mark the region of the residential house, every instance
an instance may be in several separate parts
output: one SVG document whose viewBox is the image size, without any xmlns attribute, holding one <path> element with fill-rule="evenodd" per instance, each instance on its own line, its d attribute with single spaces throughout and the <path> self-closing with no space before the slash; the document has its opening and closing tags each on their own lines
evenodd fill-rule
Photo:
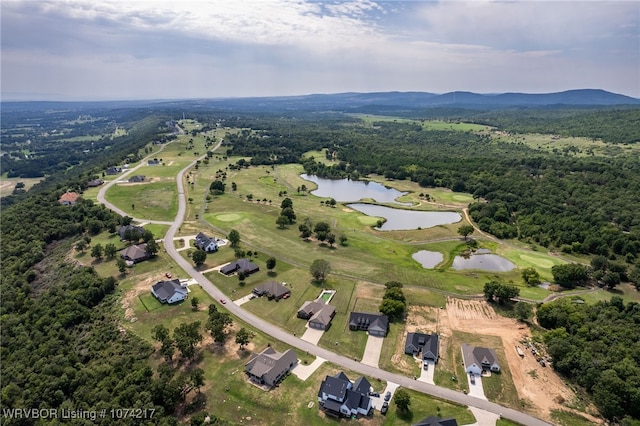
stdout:
<svg viewBox="0 0 640 426">
<path fill-rule="evenodd" d="M 363 330 L 368 331 L 369 334 L 375 336 L 385 337 L 388 331 L 389 321 L 387 316 L 385 315 L 373 313 L 351 312 L 349 322 L 349 326 L 350 330 Z"/>
<path fill-rule="evenodd" d="M 218 250 L 218 245 L 215 239 L 209 237 L 202 233 L 198 233 L 195 239 L 195 246 L 200 249 L 209 253 L 214 252 Z"/>
<path fill-rule="evenodd" d="M 148 160 L 148 165 L 151 166 L 159 165 L 160 163 L 160 161 L 156 158 L 155 158 L 151 160 Z"/>
<path fill-rule="evenodd" d="M 103 184 L 104 182 L 104 180 L 100 179 L 91 179 L 87 184 L 88 187 L 97 187 Z"/>
<path fill-rule="evenodd" d="M 252 290 L 253 294 L 254 294 L 260 297 L 262 296 L 266 296 L 271 299 L 279 300 L 284 297 L 289 297 L 291 293 L 290 289 L 286 287 L 281 284 L 274 281 L 269 281 L 260 285 Z"/>
<path fill-rule="evenodd" d="M 128 180 L 129 183 L 137 183 L 144 182 L 145 180 L 145 176 L 141 175 L 135 175 L 131 177 Z"/>
<path fill-rule="evenodd" d="M 117 167 L 110 167 L 106 169 L 105 174 L 108 175 L 116 175 L 122 172 L 122 169 Z"/>
<path fill-rule="evenodd" d="M 146 250 L 147 245 L 143 243 L 144 244 L 132 245 L 130 246 L 120 252 L 121 258 L 131 263 L 138 263 L 148 259 L 151 257 Z"/>
<path fill-rule="evenodd" d="M 458 426 L 457 420 L 453 418 L 442 419 L 436 416 L 430 416 L 411 426 Z"/>
<path fill-rule="evenodd" d="M 121 226 L 118 231 L 121 241 L 130 240 L 137 240 L 143 237 L 145 231 L 143 227 L 129 224 L 130 225 Z M 131 238 L 125 238 L 129 236 Z"/>
<path fill-rule="evenodd" d="M 74 192 L 67 192 L 63 194 L 59 198 L 58 202 L 63 205 L 75 205 L 80 196 L 78 193 Z"/>
<path fill-rule="evenodd" d="M 295 352 L 291 348 L 284 352 L 279 352 L 269 346 L 258 354 L 254 354 L 250 360 L 245 366 L 245 371 L 251 379 L 258 382 L 272 387 L 277 385 L 298 362 Z"/>
<path fill-rule="evenodd" d="M 411 333 L 407 333 L 405 344 L 405 353 L 415 356 L 422 352 L 422 361 L 431 361 L 438 362 L 439 354 L 439 336 L 435 334 Z"/>
<path fill-rule="evenodd" d="M 372 411 L 372 403 L 368 393 L 371 391 L 371 386 L 367 379 L 363 377 L 359 378 L 353 384 L 349 379 L 342 371 L 334 376 L 326 376 L 322 383 L 318 393 L 318 400 L 320 408 L 324 410 L 327 414 L 340 417 L 341 416 L 369 415 Z"/>
<path fill-rule="evenodd" d="M 498 363 L 498 359 L 496 353 L 493 349 L 472 346 L 463 342 L 462 347 L 462 354 L 466 372 L 470 374 L 479 375 L 485 370 L 489 370 L 493 372 L 500 372 L 500 367 Z"/>
<path fill-rule="evenodd" d="M 188 294 L 188 289 L 180 284 L 178 279 L 167 281 L 159 281 L 151 287 L 151 293 L 162 303 L 172 304 L 186 299 Z"/>
<path fill-rule="evenodd" d="M 302 307 L 298 311 L 297 316 L 298 318 L 307 319 L 309 327 L 322 330 L 326 330 L 330 327 L 332 319 L 335 315 L 335 307 L 316 300 L 314 301 L 306 301 Z"/>
<path fill-rule="evenodd" d="M 228 264 L 221 268 L 220 272 L 226 275 L 230 275 L 236 272 L 240 273 L 241 272 L 247 275 L 254 273 L 259 271 L 259 267 L 247 259 L 243 258 Z"/>
</svg>

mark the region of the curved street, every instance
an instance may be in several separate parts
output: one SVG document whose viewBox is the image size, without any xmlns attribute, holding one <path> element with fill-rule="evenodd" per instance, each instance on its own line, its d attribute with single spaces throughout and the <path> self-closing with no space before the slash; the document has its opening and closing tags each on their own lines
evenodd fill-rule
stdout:
<svg viewBox="0 0 640 426">
<path fill-rule="evenodd" d="M 403 387 L 441 398 L 445 400 L 487 411 L 524 425 L 537 426 L 549 425 L 550 424 L 534 417 L 489 401 L 480 399 L 446 388 L 440 387 L 363 364 L 353 359 L 337 354 L 296 337 L 284 330 L 246 311 L 232 302 L 224 305 L 220 304 L 233 315 L 255 328 L 279 341 L 315 356 L 320 357 L 336 365 L 367 376 L 398 384 Z M 178 253 L 173 240 L 184 219 L 186 211 L 186 200 L 183 181 L 184 173 L 196 163 L 196 159 L 177 174 L 176 178 L 178 189 L 178 212 L 174 222 L 157 222 L 141 219 L 136 220 L 154 223 L 171 224 L 163 240 L 166 251 L 183 270 L 200 284 L 201 288 L 219 303 L 220 299 L 226 296 L 216 287 L 199 271 Z M 121 215 L 127 214 L 105 200 L 104 194 L 110 185 L 114 185 L 115 180 L 99 190 L 98 201 Z M 132 172 L 145 163 L 141 163 L 123 176 Z M 220 146 L 220 142 L 211 150 L 215 150 Z"/>
</svg>

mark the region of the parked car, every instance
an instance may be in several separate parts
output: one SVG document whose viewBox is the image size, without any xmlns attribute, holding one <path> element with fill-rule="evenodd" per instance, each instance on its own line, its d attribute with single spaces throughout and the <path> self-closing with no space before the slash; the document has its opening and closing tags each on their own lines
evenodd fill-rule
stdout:
<svg viewBox="0 0 640 426">
<path fill-rule="evenodd" d="M 423 369 L 426 371 L 428 370 L 429 364 L 425 362 L 423 365 Z"/>
<path fill-rule="evenodd" d="M 389 401 L 391 398 L 391 392 L 389 391 L 387 391 L 384 397 L 385 402 L 386 401 Z"/>
<path fill-rule="evenodd" d="M 220 301 L 222 304 L 226 304 L 226 300 L 223 298 L 221 298 Z"/>
<path fill-rule="evenodd" d="M 380 394 L 376 392 L 371 392 L 370 391 L 369 396 L 374 397 L 380 397 Z"/>
<path fill-rule="evenodd" d="M 382 406 L 380 412 L 382 413 L 380 414 L 386 415 L 386 414 L 388 410 L 388 406 L 389 406 L 388 402 L 385 401 Z"/>
<path fill-rule="evenodd" d="M 474 374 L 470 374 L 470 380 L 471 384 L 475 384 L 475 376 Z"/>
</svg>

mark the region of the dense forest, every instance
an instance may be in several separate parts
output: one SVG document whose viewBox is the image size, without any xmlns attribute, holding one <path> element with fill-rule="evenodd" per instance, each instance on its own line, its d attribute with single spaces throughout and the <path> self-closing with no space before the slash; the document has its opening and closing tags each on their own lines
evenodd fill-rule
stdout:
<svg viewBox="0 0 640 426">
<path fill-rule="evenodd" d="M 615 296 L 608 302 L 599 302 L 594 305 L 578 303 L 570 299 L 565 299 L 539 307 L 537 317 L 540 325 L 550 330 L 543 336 L 548 352 L 552 356 L 554 369 L 571 378 L 592 393 L 595 403 L 606 418 L 620 421 L 627 416 L 640 420 L 640 304 L 632 302 L 625 305 L 620 297 Z"/>
</svg>

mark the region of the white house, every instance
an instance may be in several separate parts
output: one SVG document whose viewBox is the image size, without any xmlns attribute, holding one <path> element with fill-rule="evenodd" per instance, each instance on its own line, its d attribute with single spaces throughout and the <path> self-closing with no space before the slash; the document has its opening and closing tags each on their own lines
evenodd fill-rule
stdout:
<svg viewBox="0 0 640 426">
<path fill-rule="evenodd" d="M 188 289 L 180 284 L 178 278 L 170 281 L 160 281 L 153 285 L 151 289 L 152 294 L 162 303 L 172 304 L 186 299 L 188 294 Z"/>
<path fill-rule="evenodd" d="M 477 375 L 481 375 L 483 371 L 488 370 L 495 372 L 500 372 L 500 367 L 498 363 L 498 359 L 495 351 L 489 348 L 475 347 L 465 343 L 462 343 L 462 354 L 466 373 Z"/>
<path fill-rule="evenodd" d="M 196 247 L 206 252 L 214 252 L 218 250 L 218 245 L 215 239 L 209 237 L 202 233 L 198 233 L 195 239 L 195 243 Z"/>
<path fill-rule="evenodd" d="M 340 372 L 334 376 L 326 376 L 320 387 L 318 394 L 318 399 L 320 407 L 328 414 L 335 416 L 346 416 L 369 415 L 372 409 L 372 403 L 369 394 L 371 386 L 367 379 L 362 377 L 352 383 L 344 373 Z"/>
</svg>

